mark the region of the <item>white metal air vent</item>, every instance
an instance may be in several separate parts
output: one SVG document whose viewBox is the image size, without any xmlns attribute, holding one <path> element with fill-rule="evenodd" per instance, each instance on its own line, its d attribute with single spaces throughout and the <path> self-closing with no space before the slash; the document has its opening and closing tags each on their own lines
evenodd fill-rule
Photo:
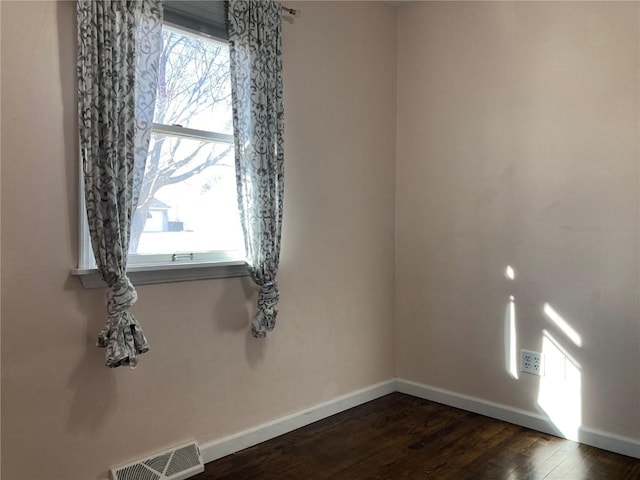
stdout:
<svg viewBox="0 0 640 480">
<path fill-rule="evenodd" d="M 204 466 L 197 442 L 192 443 L 181 445 L 167 451 L 159 453 L 150 457 L 138 460 L 129 464 L 113 468 L 110 472 L 111 480 L 183 480 L 204 471 Z"/>
</svg>

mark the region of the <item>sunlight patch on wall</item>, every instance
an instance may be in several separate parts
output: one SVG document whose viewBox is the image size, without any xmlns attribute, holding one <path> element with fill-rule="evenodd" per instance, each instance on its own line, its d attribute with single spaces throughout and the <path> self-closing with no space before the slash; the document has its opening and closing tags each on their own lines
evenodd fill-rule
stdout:
<svg viewBox="0 0 640 480">
<path fill-rule="evenodd" d="M 514 280 L 515 278 L 515 270 L 509 264 L 506 268 L 505 272 L 505 276 L 507 279 Z"/>
<path fill-rule="evenodd" d="M 516 320 L 515 297 L 510 295 L 505 317 L 505 356 L 507 373 L 513 378 L 517 380 L 518 378 L 518 362 L 517 341 Z M 505 270 L 505 277 L 510 280 L 515 280 L 515 271 L 512 266 L 508 265 Z"/>
<path fill-rule="evenodd" d="M 544 305 L 544 312 L 549 319 L 577 346 L 580 347 L 582 346 L 582 340 L 581 335 L 578 334 L 565 319 L 561 316 L 546 302 Z"/>
<path fill-rule="evenodd" d="M 582 417 L 581 382 L 581 366 L 575 359 L 549 331 L 545 329 L 543 333 L 542 349 L 545 361 L 545 375 L 541 377 L 538 398 L 538 403 L 561 433 L 567 438 L 576 441 L 578 440 Z"/>
<path fill-rule="evenodd" d="M 507 308 L 505 323 L 505 355 L 507 362 L 507 371 L 512 378 L 518 379 L 518 366 L 517 362 L 518 360 L 516 338 L 516 321 L 515 300 L 514 296 L 510 296 L 510 299 Z"/>
</svg>

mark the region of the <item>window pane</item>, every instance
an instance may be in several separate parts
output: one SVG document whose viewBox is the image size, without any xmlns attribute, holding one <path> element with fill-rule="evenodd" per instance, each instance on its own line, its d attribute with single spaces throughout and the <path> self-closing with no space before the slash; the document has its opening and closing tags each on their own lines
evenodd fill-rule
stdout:
<svg viewBox="0 0 640 480">
<path fill-rule="evenodd" d="M 224 43 L 169 27 L 163 26 L 163 50 L 160 64 L 154 122 L 169 125 L 177 124 L 189 128 L 232 134 L 232 117 L 229 60 L 229 47 Z"/>
<path fill-rule="evenodd" d="M 145 174 L 138 207 L 134 215 L 131 241 L 129 250 L 131 254 L 188 253 L 221 250 L 241 250 L 243 243 L 238 214 L 233 151 L 233 145 L 153 134 L 151 139 Z"/>
</svg>

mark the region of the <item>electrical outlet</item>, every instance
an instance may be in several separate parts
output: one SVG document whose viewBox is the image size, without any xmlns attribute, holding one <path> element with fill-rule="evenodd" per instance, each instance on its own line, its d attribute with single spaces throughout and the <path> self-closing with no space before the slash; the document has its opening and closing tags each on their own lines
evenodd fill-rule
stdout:
<svg viewBox="0 0 640 480">
<path fill-rule="evenodd" d="M 531 351 L 527 350 L 521 350 L 521 372 L 540 376 L 544 375 L 543 362 L 543 354 L 540 352 Z"/>
</svg>

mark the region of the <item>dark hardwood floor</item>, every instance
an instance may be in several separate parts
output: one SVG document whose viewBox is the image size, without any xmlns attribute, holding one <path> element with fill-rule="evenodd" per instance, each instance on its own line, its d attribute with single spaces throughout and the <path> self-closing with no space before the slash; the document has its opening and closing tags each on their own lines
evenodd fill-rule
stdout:
<svg viewBox="0 0 640 480">
<path fill-rule="evenodd" d="M 486 479 L 535 480 L 640 479 L 640 460 L 579 444 L 479 415 L 399 393 L 394 393 L 208 464 L 204 473 L 192 478 L 196 480 L 291 480 L 327 479 L 350 480 L 373 479 L 441 479 L 470 480 Z"/>
</svg>

